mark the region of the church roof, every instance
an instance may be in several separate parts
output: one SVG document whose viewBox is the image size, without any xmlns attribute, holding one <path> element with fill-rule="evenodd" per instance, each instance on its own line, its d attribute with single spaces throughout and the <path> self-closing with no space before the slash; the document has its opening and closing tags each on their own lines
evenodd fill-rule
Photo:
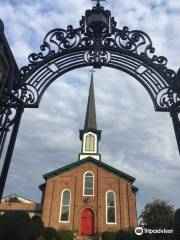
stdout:
<svg viewBox="0 0 180 240">
<path fill-rule="evenodd" d="M 10 194 L 10 195 L 3 197 L 1 201 L 2 202 L 8 201 L 12 198 L 16 198 L 24 203 L 35 203 L 35 202 L 22 196 L 15 194 Z"/>
<path fill-rule="evenodd" d="M 105 163 L 94 159 L 95 158 L 89 157 L 88 157 L 84 160 L 79 160 L 70 164 L 67 165 L 63 167 L 48 173 L 44 175 L 43 176 L 46 181 L 63 173 L 72 169 L 80 166 L 87 163 L 87 162 L 91 162 L 106 169 L 106 170 L 110 171 L 119 176 L 132 183 L 136 180 L 135 178 L 117 169 L 112 167 Z M 139 190 L 137 188 L 133 186 L 135 192 Z"/>
<path fill-rule="evenodd" d="M 95 99 L 94 90 L 93 73 L 93 71 L 91 75 L 91 80 L 89 92 L 87 108 L 86 113 L 84 128 L 84 130 L 93 129 L 97 129 L 96 116 Z"/>
</svg>

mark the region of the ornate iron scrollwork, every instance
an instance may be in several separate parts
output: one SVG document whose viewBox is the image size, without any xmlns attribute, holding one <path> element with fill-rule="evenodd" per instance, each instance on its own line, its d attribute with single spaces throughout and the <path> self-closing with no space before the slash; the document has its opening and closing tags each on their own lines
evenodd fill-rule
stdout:
<svg viewBox="0 0 180 240">
<path fill-rule="evenodd" d="M 32 105 L 36 103 L 36 101 L 43 90 L 36 87 L 41 81 L 45 81 L 40 86 L 46 86 L 48 80 L 45 74 L 51 79 L 53 78 L 53 74 L 61 73 L 66 68 L 73 68 L 77 64 L 87 63 L 95 67 L 100 67 L 104 65 L 108 66 L 109 65 L 117 67 L 121 60 L 126 66 L 130 72 L 134 71 L 137 76 L 147 82 L 148 90 L 151 96 L 155 96 L 159 109 L 168 109 L 170 106 L 179 102 L 180 82 L 180 71 L 177 73 L 167 67 L 168 59 L 163 56 L 157 56 L 150 37 L 145 32 L 137 30 L 130 30 L 126 26 L 121 29 L 117 29 L 117 23 L 111 15 L 110 11 L 105 10 L 102 6 L 98 5 L 91 10 L 87 10 L 85 16 L 82 17 L 78 28 L 75 28 L 71 25 L 67 26 L 67 29 L 56 28 L 47 33 L 40 48 L 40 52 L 30 54 L 28 58 L 29 60 L 29 65 L 21 68 L 22 78 L 22 85 L 18 90 L 14 90 L 13 94 L 26 104 Z M 106 28 L 99 28 L 99 35 L 95 24 L 98 24 L 98 20 Z M 41 66 L 45 66 L 41 75 L 45 77 L 38 78 L 39 70 Z M 138 70 L 142 66 L 148 70 L 140 73 Z M 129 68 L 128 65 L 128 60 L 125 64 L 124 56 L 129 56 Z M 74 57 L 73 65 L 69 60 Z M 147 80 L 148 76 L 152 82 L 152 84 Z M 93 21 L 93 16 L 96 16 L 96 20 Z M 50 71 L 52 66 L 55 70 Z M 62 59 L 67 54 L 67 58 Z M 134 62 L 136 58 L 138 62 Z M 95 32 L 93 34 L 93 28 Z M 57 61 L 53 60 L 57 58 Z"/>
<path fill-rule="evenodd" d="M 16 119 L 16 111 L 19 105 L 19 99 L 15 98 L 12 94 L 11 96 L 6 96 L 4 99 L 4 104 L 1 98 L 0 113 L 0 130 L 3 129 L 8 130 L 11 125 L 13 125 Z"/>
<path fill-rule="evenodd" d="M 82 17 L 82 20 L 80 22 L 80 27 L 75 29 L 71 25 L 67 26 L 67 29 L 56 29 L 52 30 L 46 35 L 40 48 L 41 51 L 38 53 L 33 53 L 29 55 L 29 65 L 21 68 L 21 72 L 24 77 L 27 74 L 36 66 L 44 61 L 44 60 L 52 58 L 55 55 L 59 53 L 63 53 L 64 51 L 78 49 L 87 48 L 91 48 L 85 55 L 85 61 L 93 63 L 99 61 L 98 64 L 101 65 L 106 62 L 110 60 L 110 50 L 118 51 L 122 50 L 128 53 L 138 55 L 143 61 L 150 61 L 153 66 L 158 67 L 158 70 L 173 82 L 176 75 L 175 71 L 167 68 L 167 58 L 163 56 L 159 56 L 155 55 L 155 49 L 150 38 L 146 33 L 142 31 L 134 30 L 130 31 L 128 27 L 124 27 L 121 29 L 116 28 L 116 22 L 112 16 L 111 21 L 111 31 L 108 30 L 96 36 L 92 34 L 87 34 L 85 25 L 86 27 L 85 17 Z"/>
<path fill-rule="evenodd" d="M 73 26 L 69 25 L 66 30 L 64 29 L 54 29 L 49 32 L 48 32 L 43 41 L 43 43 L 40 47 L 41 52 L 37 53 L 33 53 L 29 55 L 28 59 L 30 64 L 27 66 L 22 67 L 21 70 L 22 75 L 25 75 L 39 63 L 49 58 L 54 56 L 55 54 L 63 52 L 63 51 L 73 49 L 73 48 L 88 47 L 93 45 L 93 40 L 83 34 L 85 30 L 85 20 L 83 17 L 80 23 L 81 27 L 76 29 L 73 28 Z"/>
<path fill-rule="evenodd" d="M 28 84 L 23 85 L 21 88 L 20 88 L 17 90 L 13 90 L 12 92 L 15 97 L 21 101 L 24 105 L 33 104 L 36 102 L 38 94 L 37 93 L 36 89 L 32 86 Z"/>
<path fill-rule="evenodd" d="M 98 49 L 94 49 L 96 50 L 91 50 L 86 52 L 84 56 L 86 62 L 92 63 L 94 67 L 98 67 L 101 66 L 102 63 L 108 63 L 110 60 L 111 56 L 109 52 L 104 50 Z"/>
<path fill-rule="evenodd" d="M 170 88 L 166 88 L 162 90 L 161 90 L 158 95 L 157 98 L 158 103 L 160 107 L 166 109 L 170 109 L 172 107 L 176 106 L 180 106 L 180 94 L 178 94 L 171 89 Z"/>
<path fill-rule="evenodd" d="M 2 107 L 0 110 L 0 130 L 3 129 L 8 130 L 10 126 L 14 124 L 16 117 L 16 108 L 12 108 Z"/>
</svg>

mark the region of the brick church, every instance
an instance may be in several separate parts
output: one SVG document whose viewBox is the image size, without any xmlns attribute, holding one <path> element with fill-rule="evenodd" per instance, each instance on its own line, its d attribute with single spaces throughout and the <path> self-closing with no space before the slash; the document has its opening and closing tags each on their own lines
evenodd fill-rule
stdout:
<svg viewBox="0 0 180 240">
<path fill-rule="evenodd" d="M 92 235 L 106 231 L 115 231 L 120 229 L 133 228 L 137 227 L 136 204 L 136 193 L 138 190 L 133 184 L 135 178 L 112 167 L 103 162 L 98 150 L 98 145 L 101 138 L 101 130 L 97 129 L 94 91 L 93 76 L 92 73 L 91 79 L 84 129 L 80 131 L 80 139 L 82 142 L 81 152 L 79 155 L 79 160 L 70 164 L 48 173 L 44 175 L 45 183 L 40 186 L 42 193 L 42 202 L 43 206 L 42 213 L 42 219 L 45 225 L 49 227 L 53 227 L 57 229 L 66 229 L 71 230 L 78 235 Z"/>
<path fill-rule="evenodd" d="M 0 214 L 11 210 L 28 211 L 30 216 L 41 216 L 45 226 L 54 228 L 71 230 L 77 235 L 86 236 L 90 236 L 107 231 L 116 231 L 122 229 L 134 228 L 137 226 L 136 203 L 136 194 L 138 190 L 133 184 L 135 178 L 110 166 L 103 162 L 98 150 L 98 145 L 101 138 L 101 130 L 97 129 L 94 91 L 93 76 L 92 72 L 84 128 L 80 133 L 80 139 L 82 142 L 81 152 L 78 161 L 74 162 L 44 175 L 45 183 L 39 186 L 42 193 L 41 205 L 17 196 L 19 200 L 18 203 L 9 203 L 6 197 L 0 204 Z"/>
</svg>

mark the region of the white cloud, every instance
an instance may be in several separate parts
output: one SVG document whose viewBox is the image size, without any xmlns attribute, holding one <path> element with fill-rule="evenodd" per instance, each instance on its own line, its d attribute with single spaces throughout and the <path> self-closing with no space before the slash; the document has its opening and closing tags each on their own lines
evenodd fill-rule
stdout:
<svg viewBox="0 0 180 240">
<path fill-rule="evenodd" d="M 16 52 L 16 56 L 19 60 L 20 58 L 22 63 L 24 61 L 25 63 L 25 60 L 28 54 L 32 53 L 32 49 L 27 44 L 22 41 L 17 41 L 10 47 L 12 47 L 12 51 Z"/>
</svg>

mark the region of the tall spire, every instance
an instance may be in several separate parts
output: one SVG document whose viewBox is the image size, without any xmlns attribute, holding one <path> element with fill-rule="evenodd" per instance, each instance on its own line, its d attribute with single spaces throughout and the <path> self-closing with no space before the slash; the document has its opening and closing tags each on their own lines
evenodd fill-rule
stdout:
<svg viewBox="0 0 180 240">
<path fill-rule="evenodd" d="M 83 130 L 80 130 L 80 140 L 82 141 L 82 145 L 81 152 L 79 155 L 79 160 L 82 160 L 87 158 L 88 157 L 94 158 L 95 160 L 99 160 L 101 159 L 101 155 L 98 152 L 98 142 L 100 141 L 101 135 L 101 130 L 97 130 L 96 116 L 95 99 L 94 91 L 93 74 L 93 69 L 91 75 L 91 80 L 90 84 L 88 100 L 86 114 L 84 128 Z"/>
<path fill-rule="evenodd" d="M 91 76 L 91 81 L 90 85 L 88 101 L 86 113 L 84 128 L 84 130 L 93 129 L 97 129 L 96 116 L 95 100 L 94 89 L 93 74 L 93 70 Z"/>
</svg>

